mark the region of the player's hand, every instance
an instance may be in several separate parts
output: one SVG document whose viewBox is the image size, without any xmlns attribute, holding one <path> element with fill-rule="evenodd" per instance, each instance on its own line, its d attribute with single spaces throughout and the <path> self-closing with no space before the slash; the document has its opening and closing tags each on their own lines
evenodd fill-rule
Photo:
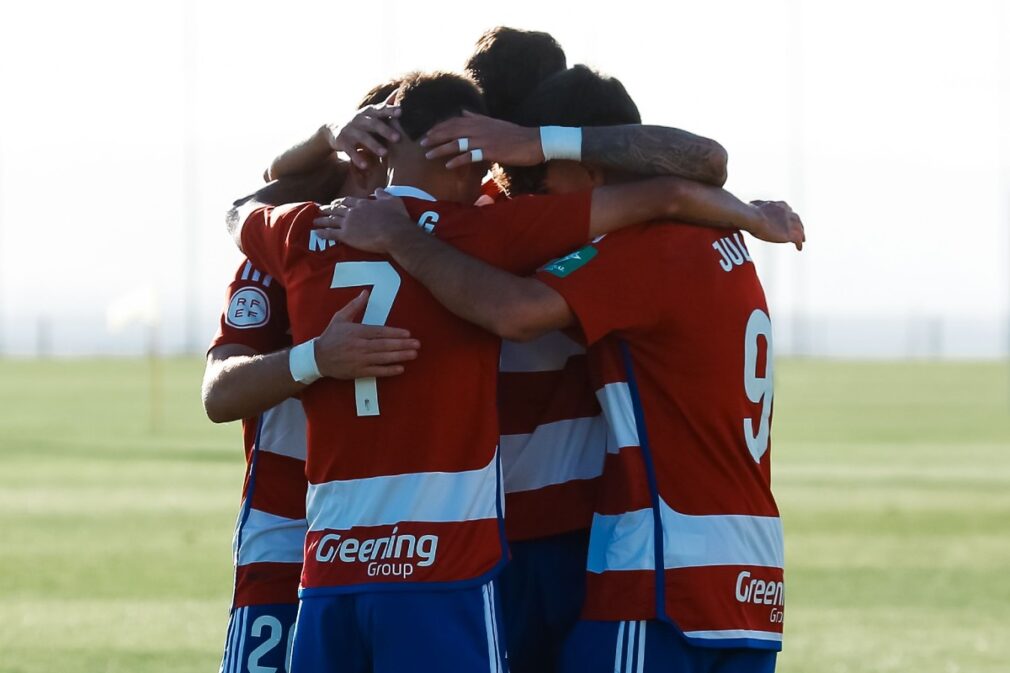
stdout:
<svg viewBox="0 0 1010 673">
<path fill-rule="evenodd" d="M 384 326 L 363 325 L 358 322 L 368 302 L 369 293 L 366 289 L 335 314 L 326 329 L 315 342 L 314 348 L 317 365 L 321 374 L 328 377 L 346 380 L 367 377 L 386 377 L 401 374 L 404 370 L 403 363 L 416 359 L 421 342 L 411 338 L 407 330 Z"/>
<path fill-rule="evenodd" d="M 797 250 L 801 250 L 806 239 L 804 226 L 798 214 L 794 212 L 787 203 L 779 201 L 752 201 L 751 205 L 758 210 L 757 225 L 749 232 L 760 240 L 776 243 L 793 243 Z"/>
<path fill-rule="evenodd" d="M 378 104 L 361 108 L 347 125 L 326 124 L 319 130 L 332 150 L 344 152 L 359 169 L 368 169 L 368 158 L 362 153 L 369 153 L 377 157 L 384 157 L 388 152 L 384 142 L 395 143 L 400 140 L 400 132 L 392 125 L 392 121 L 400 116 L 401 110 L 397 105 Z"/>
<path fill-rule="evenodd" d="M 455 117 L 437 124 L 422 139 L 420 144 L 429 150 L 426 154 L 427 158 L 446 162 L 446 167 L 450 169 L 484 161 L 488 161 L 510 166 L 534 166 L 544 162 L 539 129 L 520 126 L 504 121 L 464 111 L 462 117 Z"/>
<path fill-rule="evenodd" d="M 340 242 L 362 251 L 382 254 L 390 252 L 398 237 L 404 234 L 413 235 L 420 231 L 416 222 L 410 218 L 402 201 L 382 190 L 376 190 L 376 199 L 362 199 L 351 197 L 335 200 L 331 205 L 320 207 L 321 216 L 313 221 L 319 237 Z"/>
</svg>

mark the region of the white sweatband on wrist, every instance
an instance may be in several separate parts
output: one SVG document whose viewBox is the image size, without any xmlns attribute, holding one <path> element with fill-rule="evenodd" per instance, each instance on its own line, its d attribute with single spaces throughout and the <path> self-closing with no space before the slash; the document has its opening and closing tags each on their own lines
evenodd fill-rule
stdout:
<svg viewBox="0 0 1010 673">
<path fill-rule="evenodd" d="M 291 349 L 289 355 L 289 367 L 292 378 L 297 382 L 308 385 L 323 377 L 317 366 L 314 349 L 316 338 L 295 346 Z"/>
<path fill-rule="evenodd" d="M 582 153 L 582 129 L 578 127 L 542 126 L 540 130 L 541 143 L 545 161 L 556 160 L 566 160 L 581 161 Z"/>
</svg>

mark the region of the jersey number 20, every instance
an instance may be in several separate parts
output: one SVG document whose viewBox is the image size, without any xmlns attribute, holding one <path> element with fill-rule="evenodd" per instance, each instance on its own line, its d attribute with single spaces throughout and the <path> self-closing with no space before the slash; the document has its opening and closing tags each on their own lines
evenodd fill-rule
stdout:
<svg viewBox="0 0 1010 673">
<path fill-rule="evenodd" d="M 401 284 L 400 276 L 390 263 L 385 261 L 359 261 L 357 262 L 342 262 L 335 265 L 331 288 L 338 288 L 368 286 L 372 287 L 362 320 L 363 324 L 380 326 L 385 325 Z M 377 383 L 374 377 L 355 379 L 355 393 L 357 416 L 376 416 L 380 414 L 377 392 Z"/>
<path fill-rule="evenodd" d="M 761 414 L 755 431 L 755 420 L 746 417 L 743 421 L 744 439 L 755 462 L 760 462 L 769 447 L 770 421 L 773 399 L 773 356 L 771 322 L 767 313 L 760 309 L 755 309 L 749 318 L 746 329 L 744 348 L 744 385 L 746 394 L 751 403 L 761 404 Z M 766 344 L 766 365 L 763 377 L 758 371 L 759 343 L 760 337 L 764 337 Z"/>
</svg>

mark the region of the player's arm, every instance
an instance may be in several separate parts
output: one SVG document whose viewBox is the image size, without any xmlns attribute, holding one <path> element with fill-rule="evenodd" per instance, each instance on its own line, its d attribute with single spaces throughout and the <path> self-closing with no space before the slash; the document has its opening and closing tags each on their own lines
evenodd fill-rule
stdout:
<svg viewBox="0 0 1010 673">
<path fill-rule="evenodd" d="M 717 142 L 676 128 L 651 125 L 623 125 L 606 127 L 586 127 L 582 129 L 581 158 L 585 162 L 644 175 L 673 175 L 718 187 L 723 186 L 727 179 L 728 152 Z"/>
<path fill-rule="evenodd" d="M 291 366 L 291 347 L 261 355 L 247 345 L 225 343 L 212 348 L 209 353 L 203 383 L 203 404 L 208 417 L 215 423 L 228 422 L 256 415 L 299 393 L 306 385 L 294 379 Z M 363 312 L 368 300 L 368 292 L 363 292 L 334 315 L 323 334 L 312 341 L 314 362 L 320 376 L 347 380 L 364 377 L 388 377 L 404 373 L 404 363 L 416 358 L 420 343 L 406 330 L 391 327 L 362 325 L 355 320 Z"/>
<path fill-rule="evenodd" d="M 801 251 L 806 234 L 801 220 L 785 202 L 756 201 L 749 204 L 741 201 L 731 193 L 723 189 L 676 177 L 669 176 L 627 183 L 598 187 L 593 192 L 589 237 L 594 238 L 633 224 L 659 219 L 669 219 L 696 225 L 747 231 L 760 240 L 779 243 L 792 243 Z"/>
<path fill-rule="evenodd" d="M 785 202 L 756 201 L 749 204 L 742 202 L 728 191 L 671 176 L 613 185 L 607 185 L 593 189 L 587 240 L 610 233 L 630 225 L 657 219 L 669 219 L 691 224 L 747 231 L 760 240 L 783 243 L 790 242 L 801 250 L 806 237 L 802 221 Z M 328 216 L 340 218 L 347 206 L 370 208 L 364 200 L 348 198 L 341 200 L 343 204 L 321 209 Z M 376 246 L 375 242 L 368 241 L 369 235 L 380 236 L 382 232 L 376 230 L 371 232 L 354 232 L 367 245 Z M 325 230 L 320 235 L 327 237 Z"/>
<path fill-rule="evenodd" d="M 316 223 L 330 228 L 318 231 L 320 236 L 338 240 L 360 250 L 390 255 L 410 275 L 427 288 L 443 306 L 458 316 L 503 338 L 515 341 L 527 341 L 553 330 L 574 325 L 574 316 L 562 296 L 536 279 L 517 276 L 464 253 L 427 233 L 408 216 L 401 200 L 380 191 L 374 201 L 344 199 L 351 207 L 343 205 L 332 214 L 323 216 Z"/>
<path fill-rule="evenodd" d="M 427 158 L 448 160 L 447 166 L 453 168 L 464 165 L 474 160 L 473 150 L 480 150 L 482 160 L 491 161 L 508 166 L 533 166 L 551 159 L 570 159 L 644 175 L 673 175 L 719 187 L 726 183 L 728 154 L 718 142 L 675 128 L 645 125 L 629 125 L 560 129 L 556 127 L 530 128 L 464 111 L 464 116 L 450 119 L 435 126 L 422 141 L 422 145 L 430 148 Z M 465 139 L 465 151 L 461 151 L 460 139 Z"/>
<path fill-rule="evenodd" d="M 398 142 L 400 133 L 388 122 L 400 116 L 400 107 L 388 105 L 374 105 L 360 109 L 347 125 L 323 124 L 315 133 L 284 151 L 273 160 L 264 175 L 266 181 L 340 167 L 346 172 L 346 164 L 338 159 L 337 152 L 343 152 L 360 169 L 368 169 L 369 155 L 381 157 L 387 154 L 385 142 Z"/>
<path fill-rule="evenodd" d="M 203 405 L 208 418 L 215 423 L 223 423 L 254 416 L 299 393 L 305 386 L 292 378 L 289 369 L 290 348 L 264 355 L 259 354 L 252 348 L 238 344 L 224 344 L 211 349 L 208 354 L 202 388 Z"/>
<path fill-rule="evenodd" d="M 228 229 L 241 250 L 241 227 L 250 213 L 263 206 L 306 201 L 327 203 L 337 196 L 349 176 L 350 165 L 337 154 L 343 151 L 359 169 L 366 169 L 376 156 L 384 156 L 387 152 L 384 142 L 397 142 L 400 134 L 389 122 L 400 116 L 400 108 L 389 105 L 375 105 L 361 108 L 347 125 L 323 124 L 315 133 L 284 151 L 273 160 L 263 176 L 268 183 L 251 194 L 236 200 L 227 215 Z"/>
<path fill-rule="evenodd" d="M 391 256 L 413 277 L 429 289 L 438 301 L 454 314 L 504 339 L 520 342 L 530 341 L 552 331 L 575 326 L 577 319 L 563 297 L 553 289 L 535 278 L 517 276 L 468 255 L 426 234 L 404 236 L 390 244 Z"/>
<path fill-rule="evenodd" d="M 261 207 L 308 201 L 327 203 L 337 195 L 347 179 L 350 168 L 348 163 L 339 159 L 338 152 L 346 153 L 358 168 L 366 169 L 375 156 L 384 156 L 387 152 L 384 142 L 398 142 L 400 134 L 389 122 L 400 115 L 400 107 L 388 105 L 376 105 L 362 108 L 347 125 L 324 124 L 310 137 L 294 145 L 274 159 L 264 176 L 269 182 L 252 193 L 234 201 L 226 216 L 227 228 L 241 251 L 243 247 L 240 230 L 250 214 Z"/>
<path fill-rule="evenodd" d="M 400 200 L 379 192 L 377 200 L 345 199 L 338 205 L 323 209 L 323 215 L 314 223 L 323 228 L 319 236 L 337 240 L 362 250 L 390 255 L 413 277 L 420 282 L 451 312 L 504 338 L 519 341 L 530 340 L 552 330 L 572 326 L 574 318 L 564 299 L 552 289 L 537 280 L 516 276 L 469 256 L 425 233 L 407 215 Z M 593 191 L 590 210 L 588 240 L 636 223 L 684 214 L 670 204 L 670 177 L 627 184 L 601 187 Z M 796 216 L 783 204 L 741 205 L 746 217 L 759 217 L 787 221 Z M 718 203 L 705 204 L 721 217 L 733 220 L 735 204 L 728 208 Z"/>
<path fill-rule="evenodd" d="M 677 156 L 689 157 L 683 160 L 697 168 L 705 163 L 698 158 L 721 152 L 723 171 L 725 167 L 725 153 L 721 148 L 701 150 L 705 143 L 715 143 L 693 135 L 694 141 L 685 139 L 690 134 L 674 129 L 631 125 L 581 129 L 582 161 L 619 166 L 626 171 L 645 173 L 673 173 L 667 177 L 608 187 L 594 194 L 593 208 L 598 235 L 611 231 L 615 221 L 603 216 L 620 215 L 611 211 L 615 207 L 632 216 L 635 223 L 657 218 L 670 218 L 704 226 L 745 230 L 760 240 L 779 243 L 791 242 L 801 250 L 805 237 L 800 219 L 769 219 L 760 212 L 759 204 L 745 204 L 728 192 L 708 184 L 696 174 L 679 170 Z M 464 165 L 473 160 L 473 150 L 459 155 L 460 142 L 454 138 L 465 137 L 467 147 L 491 146 L 491 150 L 482 150 L 483 159 L 511 165 L 534 165 L 544 161 L 545 152 L 541 146 L 541 131 L 478 115 L 467 114 L 441 123 L 426 136 L 427 144 L 435 147 L 427 154 L 432 157 L 456 156 L 446 164 L 452 167 Z M 659 160 L 659 138 L 667 138 L 684 149 L 669 154 L 670 159 Z M 592 158 L 585 155 L 587 140 L 593 153 Z M 451 139 L 440 147 L 435 144 L 447 138 Z M 655 160 L 651 168 L 645 164 Z M 640 163 L 642 157 L 652 158 Z"/>
</svg>

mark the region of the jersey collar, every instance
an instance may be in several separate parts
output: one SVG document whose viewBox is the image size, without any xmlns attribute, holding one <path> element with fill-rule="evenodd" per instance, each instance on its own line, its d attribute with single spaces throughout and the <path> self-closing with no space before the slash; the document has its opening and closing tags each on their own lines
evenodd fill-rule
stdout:
<svg viewBox="0 0 1010 673">
<path fill-rule="evenodd" d="M 424 191 L 414 187 L 406 186 L 390 185 L 385 188 L 385 191 L 393 196 L 400 197 L 406 197 L 435 202 L 436 198 Z"/>
</svg>

